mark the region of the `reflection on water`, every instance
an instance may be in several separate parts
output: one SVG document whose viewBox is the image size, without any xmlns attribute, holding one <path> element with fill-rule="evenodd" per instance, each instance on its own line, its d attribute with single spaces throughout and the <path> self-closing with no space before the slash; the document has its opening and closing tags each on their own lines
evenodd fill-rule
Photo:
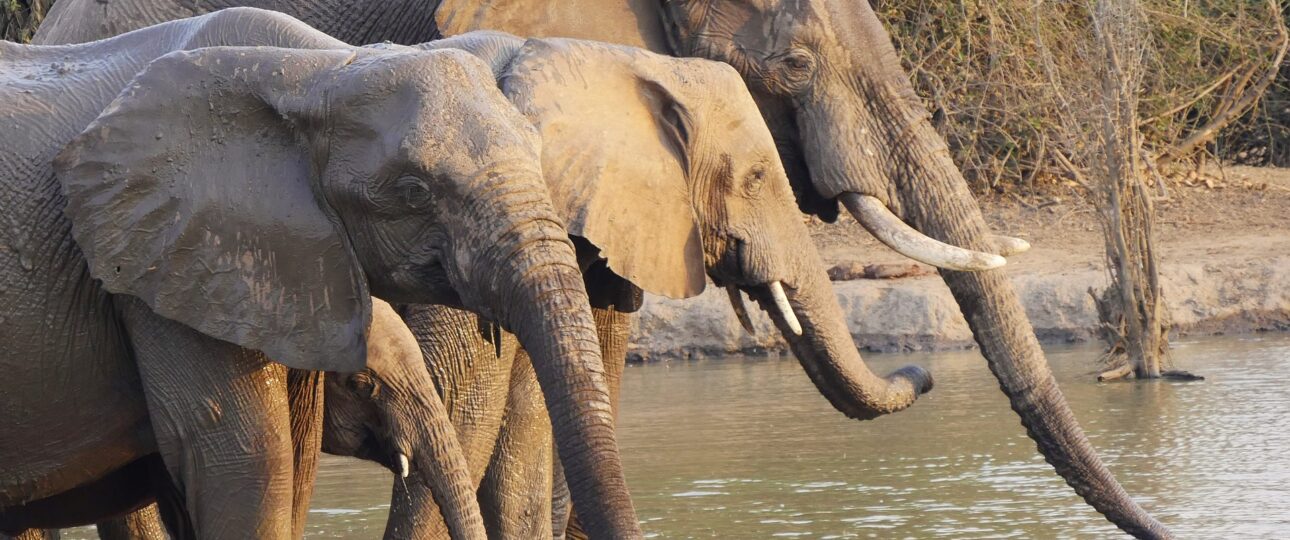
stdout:
<svg viewBox="0 0 1290 540">
<path fill-rule="evenodd" d="M 619 434 L 629 481 L 646 533 L 665 538 L 1105 538 L 1116 530 L 1080 501 L 1037 454 L 977 352 L 912 355 L 867 355 L 871 366 L 884 373 L 908 362 L 927 366 L 936 376 L 936 389 L 908 411 L 867 423 L 846 420 L 826 403 L 792 359 L 729 359 L 629 367 L 624 382 Z M 1176 344 L 1174 353 L 1179 365 L 1209 377 L 1201 383 L 1096 384 L 1088 374 L 1097 351 L 1088 347 L 1048 349 L 1062 387 L 1090 438 L 1130 493 L 1185 538 L 1290 538 L 1290 405 L 1290 336 L 1268 336 L 1195 340 Z M 380 467 L 329 456 L 323 465 L 309 523 L 310 537 L 380 538 L 388 508 L 391 475 Z"/>
</svg>

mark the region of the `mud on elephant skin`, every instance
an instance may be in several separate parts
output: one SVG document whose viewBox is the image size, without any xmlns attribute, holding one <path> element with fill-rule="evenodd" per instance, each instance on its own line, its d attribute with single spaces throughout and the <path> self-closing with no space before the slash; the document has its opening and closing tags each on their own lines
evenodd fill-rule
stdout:
<svg viewBox="0 0 1290 540">
<path fill-rule="evenodd" d="M 0 440 L 23 441 L 23 448 L 1 447 L 0 504 L 8 506 L 64 492 L 155 450 L 159 450 L 202 537 L 288 536 L 292 529 L 292 465 L 286 369 L 356 371 L 364 368 L 371 292 L 404 302 L 440 302 L 470 308 L 501 322 L 533 350 L 537 375 L 568 445 L 564 464 L 581 478 L 599 530 L 624 535 L 639 534 L 617 457 L 598 349 L 574 253 L 542 184 L 536 133 L 497 90 L 485 65 L 464 52 L 354 50 L 282 15 L 241 9 L 147 29 L 109 40 L 73 47 L 30 47 L 0 42 L 7 82 L 2 86 L 13 129 L 3 135 L 3 213 L 22 225 L 5 228 L 11 250 L 0 253 L 6 294 L 3 363 L 16 390 L 2 393 L 4 409 L 24 413 L 1 426 Z M 96 404 L 69 415 L 59 401 L 43 398 L 63 392 Z M 230 42 L 327 48 L 328 50 L 216 47 Z M 147 408 L 132 406 L 141 392 Z M 230 463 L 217 470 L 198 463 Z"/>
</svg>

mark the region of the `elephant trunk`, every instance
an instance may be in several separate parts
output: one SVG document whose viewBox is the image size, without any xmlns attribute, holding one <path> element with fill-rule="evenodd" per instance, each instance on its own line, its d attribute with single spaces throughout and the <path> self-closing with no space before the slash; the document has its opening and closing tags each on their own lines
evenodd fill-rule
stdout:
<svg viewBox="0 0 1290 540">
<path fill-rule="evenodd" d="M 468 465 L 445 406 L 433 391 L 434 385 L 428 374 L 423 372 L 424 379 L 409 388 L 431 389 L 433 394 L 426 396 L 419 392 L 411 392 L 394 398 L 411 406 L 404 419 L 397 416 L 391 419 L 394 433 L 416 433 L 421 435 L 398 438 L 409 443 L 408 448 L 400 448 L 396 470 L 401 479 L 396 477 L 391 516 L 387 523 L 386 538 L 405 538 L 421 536 L 417 531 L 434 521 L 418 514 L 412 501 L 425 500 L 424 494 L 415 494 L 421 487 L 409 488 L 408 483 L 428 488 L 452 539 L 487 539 Z M 398 392 L 396 387 L 386 388 L 385 393 Z"/>
<path fill-rule="evenodd" d="M 987 362 L 1027 432 L 1045 458 L 1077 493 L 1115 525 L 1139 538 L 1170 538 L 1168 530 L 1130 498 L 1100 459 L 1076 421 L 1051 372 L 1020 301 L 1003 270 L 965 272 L 942 269 L 942 275 L 962 311 Z M 986 253 L 996 249 L 981 212 L 942 140 L 925 119 L 909 129 L 917 132 L 895 151 L 903 154 L 892 160 L 902 164 L 912 196 L 905 199 L 905 218 L 917 229 L 941 242 Z"/>
<path fill-rule="evenodd" d="M 507 325 L 530 354 L 549 412 L 558 452 L 574 502 L 587 529 L 596 537 L 638 537 L 640 533 L 625 481 L 615 439 L 613 412 L 596 333 L 581 275 L 577 266 L 566 262 L 533 262 L 518 273 L 531 283 L 521 285 L 520 301 L 515 311 L 525 313 Z M 568 251 L 569 262 L 574 259 L 571 246 L 566 241 L 548 246 L 552 250 Z"/>
<path fill-rule="evenodd" d="M 813 383 L 835 408 L 849 417 L 859 419 L 870 419 L 906 408 L 934 385 L 930 373 L 918 366 L 905 366 L 884 377 L 876 375 L 865 364 L 855 346 L 823 265 L 811 242 L 807 240 L 794 244 L 811 252 L 802 254 L 799 273 L 795 281 L 781 285 L 775 281 L 765 288 L 749 292 L 770 314 Z"/>
<path fill-rule="evenodd" d="M 486 313 L 516 336 L 531 358 L 547 406 L 558 451 L 573 499 L 585 526 L 595 537 L 618 538 L 639 538 L 641 534 L 625 481 L 614 433 L 613 414 L 596 329 L 583 279 L 566 229 L 556 220 L 546 192 L 521 190 L 501 196 L 504 211 L 493 211 L 505 223 L 473 266 L 481 300 L 492 308 Z"/>
</svg>

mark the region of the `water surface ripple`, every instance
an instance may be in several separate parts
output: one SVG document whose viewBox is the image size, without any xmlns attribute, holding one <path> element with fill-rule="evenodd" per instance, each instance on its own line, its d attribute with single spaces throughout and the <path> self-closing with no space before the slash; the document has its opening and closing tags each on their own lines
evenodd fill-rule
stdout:
<svg viewBox="0 0 1290 540">
<path fill-rule="evenodd" d="M 977 352 L 866 356 L 880 374 L 911 362 L 931 369 L 937 388 L 907 411 L 866 423 L 848 420 L 827 405 L 792 358 L 745 358 L 630 366 L 624 379 L 619 439 L 638 513 L 649 536 L 671 538 L 1117 538 L 1116 530 L 1082 502 L 1039 457 Z M 1209 378 L 1201 383 L 1094 383 L 1090 375 L 1096 348 L 1048 347 L 1049 356 L 1062 388 L 1091 440 L 1127 490 L 1183 538 L 1290 538 L 1290 391 L 1290 336 L 1270 335 L 1189 340 L 1174 344 L 1177 364 Z M 380 538 L 388 509 L 391 475 L 378 467 L 344 458 L 325 457 L 307 530 L 310 537 Z"/>
</svg>

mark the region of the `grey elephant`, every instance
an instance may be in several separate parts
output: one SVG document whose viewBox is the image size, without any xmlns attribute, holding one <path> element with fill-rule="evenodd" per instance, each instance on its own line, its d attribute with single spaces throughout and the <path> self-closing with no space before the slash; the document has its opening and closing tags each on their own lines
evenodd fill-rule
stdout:
<svg viewBox="0 0 1290 540">
<path fill-rule="evenodd" d="M 6 117 L 0 156 L 5 245 L 0 257 L 0 288 L 5 294 L 0 358 L 6 377 L 0 408 L 10 412 L 0 426 L 0 505 L 7 508 L 73 490 L 158 452 L 195 533 L 203 537 L 284 537 L 292 534 L 308 501 L 294 495 L 296 478 L 311 479 L 292 449 L 293 427 L 317 425 L 321 407 L 296 407 L 292 396 L 318 396 L 320 378 L 292 376 L 288 370 L 358 372 L 365 368 L 372 293 L 401 302 L 442 303 L 475 310 L 514 332 L 533 354 L 535 371 L 553 418 L 563 466 L 579 479 L 595 530 L 616 536 L 639 536 L 617 453 L 595 330 L 574 253 L 542 183 L 537 134 L 496 89 L 487 67 L 471 55 L 453 51 L 354 50 L 286 16 L 242 9 L 153 28 L 82 46 L 33 48 L 0 42 Z M 315 49 L 211 47 L 232 42 Z"/>
<path fill-rule="evenodd" d="M 825 370 L 837 363 L 861 368 L 846 375 L 860 379 L 878 377 L 863 368 L 828 282 L 826 272 L 800 216 L 773 141 L 739 75 L 727 65 L 706 60 L 665 57 L 634 48 L 585 41 L 552 39 L 523 40 L 499 33 L 477 32 L 426 44 L 423 48 L 461 48 L 479 55 L 494 68 L 502 91 L 543 133 L 543 168 L 556 207 L 574 236 L 600 331 L 611 382 L 621 373 L 629 313 L 639 307 L 641 290 L 679 298 L 701 293 L 707 278 L 730 289 L 741 310 L 744 291 L 768 311 L 808 369 Z M 518 494 L 537 492 L 506 471 L 548 470 L 539 435 L 512 432 L 515 412 L 497 409 L 490 417 L 504 416 L 500 440 L 488 464 L 468 452 L 474 474 L 483 474 L 481 500 L 490 531 L 514 535 L 536 529 L 542 535 L 544 501 L 528 500 L 529 508 L 514 502 Z M 930 376 L 916 367 L 898 373 L 886 401 L 905 404 L 932 386 Z M 401 527 L 433 527 L 434 513 L 428 510 Z M 492 354 L 486 347 L 476 347 L 472 366 L 488 362 Z M 470 431 L 462 440 L 487 436 Z M 555 518 L 555 529 L 563 531 L 563 518 Z M 405 519 L 396 511 L 390 520 Z M 837 393 L 841 401 L 854 396 Z"/>
<path fill-rule="evenodd" d="M 525 40 L 494 32 L 476 32 L 419 46 L 428 49 L 463 49 L 478 55 L 491 66 L 504 93 L 543 134 L 543 168 L 553 200 L 573 236 L 599 326 L 615 338 L 601 343 L 611 350 L 622 350 L 626 333 L 624 312 L 637 309 L 642 289 L 675 297 L 693 296 L 704 288 L 705 275 L 737 292 L 743 287 L 766 308 L 791 340 L 822 341 L 839 349 L 838 356 L 855 355 L 820 259 L 812 247 L 772 139 L 738 74 L 725 64 L 698 59 L 676 59 L 633 48 L 586 41 L 554 39 Z M 472 464 L 490 534 L 499 537 L 539 537 L 551 534 L 551 435 L 526 369 L 528 358 L 509 338 L 478 331 L 488 323 L 426 306 L 406 306 L 400 309 L 411 326 L 425 329 L 423 346 L 428 362 L 450 403 L 471 402 L 455 420 Z M 430 505 L 395 504 L 386 533 L 419 538 L 436 536 L 437 511 Z M 925 392 L 932 383 L 925 373 L 909 369 L 907 393 Z M 474 339 L 478 346 L 467 351 L 442 346 Z M 405 500 L 429 501 L 414 484 Z M 784 283 L 792 289 L 801 308 L 789 306 Z M 492 380 L 491 391 L 470 385 L 478 380 Z M 360 436 L 350 433 L 349 444 L 363 446 Z M 802 360 L 810 364 L 829 360 L 812 357 Z"/>
<path fill-rule="evenodd" d="M 611 41 L 680 56 L 697 56 L 729 63 L 742 75 L 774 137 L 801 210 L 832 222 L 841 204 L 881 240 L 900 252 L 947 270 L 942 272 L 1000 386 L 1045 459 L 1087 502 L 1122 529 L 1140 538 L 1169 538 L 1168 530 L 1133 501 L 1098 457 L 1062 396 L 1019 300 L 994 254 L 1024 248 L 1020 242 L 991 236 L 972 195 L 909 82 L 890 39 L 868 3 L 850 0 L 517 0 L 406 0 L 345 2 L 304 0 L 229 0 L 197 4 L 175 0 L 115 0 L 105 5 L 91 0 L 59 0 L 36 35 L 37 41 L 60 42 L 94 39 L 161 20 L 230 5 L 257 5 L 290 13 L 351 44 L 384 41 L 409 44 L 478 29 L 500 30 L 523 36 L 558 36 Z M 874 400 L 889 395 L 884 378 L 851 379 L 846 376 L 859 370 L 852 364 L 838 364 L 827 370 L 806 369 L 809 377 L 837 409 L 860 418 L 909 405 Z M 489 345 L 465 340 L 453 346 L 459 350 L 486 349 Z M 853 392 L 860 407 L 837 396 Z"/>
</svg>

